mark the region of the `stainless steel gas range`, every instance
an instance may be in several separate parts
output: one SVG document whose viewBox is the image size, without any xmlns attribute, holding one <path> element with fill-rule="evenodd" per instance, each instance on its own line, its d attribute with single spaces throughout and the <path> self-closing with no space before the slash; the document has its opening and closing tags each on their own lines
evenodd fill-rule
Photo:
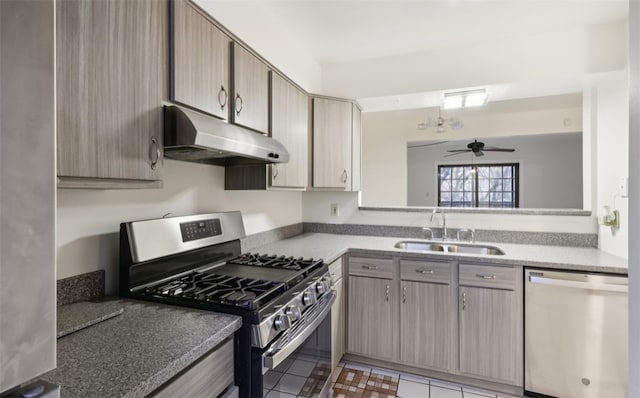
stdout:
<svg viewBox="0 0 640 398">
<path fill-rule="evenodd" d="M 284 393 L 304 397 L 325 397 L 330 389 L 331 357 L 331 323 L 330 310 L 335 297 L 327 265 L 321 260 L 288 257 L 277 255 L 241 254 L 240 241 L 245 235 L 241 214 L 237 212 L 229 212 L 128 222 L 120 225 L 120 295 L 129 297 L 234 314 L 242 317 L 244 326 L 235 334 L 235 378 L 241 397 L 271 397 Z"/>
</svg>

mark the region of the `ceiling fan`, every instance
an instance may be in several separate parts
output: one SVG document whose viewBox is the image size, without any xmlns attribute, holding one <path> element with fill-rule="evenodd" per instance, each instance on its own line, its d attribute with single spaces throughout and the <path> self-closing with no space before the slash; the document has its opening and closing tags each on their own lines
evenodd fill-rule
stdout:
<svg viewBox="0 0 640 398">
<path fill-rule="evenodd" d="M 446 132 L 448 126 L 451 130 L 457 130 L 462 129 L 464 125 L 462 121 L 454 117 L 449 117 L 447 118 L 442 116 L 440 108 L 439 107 L 437 118 L 428 118 L 426 122 L 419 123 L 416 128 L 420 130 L 425 130 L 430 128 L 434 129 L 436 133 L 442 133 Z"/>
<path fill-rule="evenodd" d="M 479 157 L 480 156 L 484 156 L 484 151 L 507 152 L 514 152 L 515 149 L 506 148 L 490 147 L 485 147 L 485 144 L 476 140 L 466 145 L 468 149 L 450 150 L 446 151 L 451 153 L 444 156 L 447 157 L 457 155 L 463 153 L 472 152 L 475 156 Z"/>
</svg>

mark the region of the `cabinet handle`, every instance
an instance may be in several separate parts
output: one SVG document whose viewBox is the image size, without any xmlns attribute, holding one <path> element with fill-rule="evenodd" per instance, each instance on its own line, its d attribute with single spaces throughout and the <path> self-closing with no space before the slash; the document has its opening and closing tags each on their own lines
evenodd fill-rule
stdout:
<svg viewBox="0 0 640 398">
<path fill-rule="evenodd" d="M 464 291 L 462 294 L 462 310 L 465 310 L 466 308 L 466 294 Z"/>
<path fill-rule="evenodd" d="M 348 178 L 348 174 L 346 168 L 344 171 L 343 169 L 342 178 L 342 182 L 345 183 L 347 182 Z"/>
<path fill-rule="evenodd" d="M 475 275 L 479 278 L 486 279 L 497 279 L 497 277 L 496 275 L 480 274 Z"/>
<path fill-rule="evenodd" d="M 425 274 L 434 274 L 434 270 L 418 269 L 416 269 L 416 273 Z"/>
<path fill-rule="evenodd" d="M 161 156 L 160 146 L 156 137 L 152 137 L 151 140 L 151 169 L 154 170 L 157 168 L 158 162 Z M 155 153 L 155 159 L 153 156 Z M 155 146 L 155 151 L 154 149 Z"/>
<path fill-rule="evenodd" d="M 243 101 L 240 95 L 238 94 L 236 95 L 235 104 L 235 110 L 237 117 L 240 114 L 243 108 Z M 239 103 L 239 107 L 238 105 Z"/>
<path fill-rule="evenodd" d="M 403 286 L 402 301 L 404 303 L 406 303 L 406 286 Z"/>
<path fill-rule="evenodd" d="M 222 84 L 221 87 L 221 88 L 218 94 L 218 98 L 221 109 L 221 110 L 225 110 L 224 109 L 227 104 L 228 99 L 228 95 L 226 90 Z M 221 95 L 224 95 L 223 99 L 221 99 Z"/>
<path fill-rule="evenodd" d="M 362 265 L 363 270 L 364 269 L 371 270 L 377 270 L 378 267 L 373 265 Z"/>
<path fill-rule="evenodd" d="M 385 298 L 388 303 L 390 299 L 390 285 L 387 284 L 386 286 L 385 293 Z"/>
<path fill-rule="evenodd" d="M 275 180 L 277 177 L 279 173 L 278 172 L 277 164 L 272 164 L 273 179 Z"/>
</svg>

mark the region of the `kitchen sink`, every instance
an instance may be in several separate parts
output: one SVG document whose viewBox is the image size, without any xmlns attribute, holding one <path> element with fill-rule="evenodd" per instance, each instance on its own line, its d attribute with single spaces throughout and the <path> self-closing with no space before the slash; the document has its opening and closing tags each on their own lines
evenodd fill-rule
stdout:
<svg viewBox="0 0 640 398">
<path fill-rule="evenodd" d="M 441 242 L 419 241 L 399 241 L 393 246 L 396 248 L 407 250 L 457 253 L 491 255 L 505 255 L 504 251 L 497 247 L 488 245 L 482 245 L 470 244 Z"/>
</svg>

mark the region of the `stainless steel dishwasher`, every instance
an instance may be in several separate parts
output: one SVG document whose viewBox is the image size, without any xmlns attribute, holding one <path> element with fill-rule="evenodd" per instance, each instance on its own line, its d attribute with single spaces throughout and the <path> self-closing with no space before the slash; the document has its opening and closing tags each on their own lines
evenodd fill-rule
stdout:
<svg viewBox="0 0 640 398">
<path fill-rule="evenodd" d="M 628 277 L 582 273 L 553 271 L 537 269 L 525 269 L 525 390 L 529 396 L 544 395 L 565 398 L 626 398 L 628 394 Z"/>
</svg>

